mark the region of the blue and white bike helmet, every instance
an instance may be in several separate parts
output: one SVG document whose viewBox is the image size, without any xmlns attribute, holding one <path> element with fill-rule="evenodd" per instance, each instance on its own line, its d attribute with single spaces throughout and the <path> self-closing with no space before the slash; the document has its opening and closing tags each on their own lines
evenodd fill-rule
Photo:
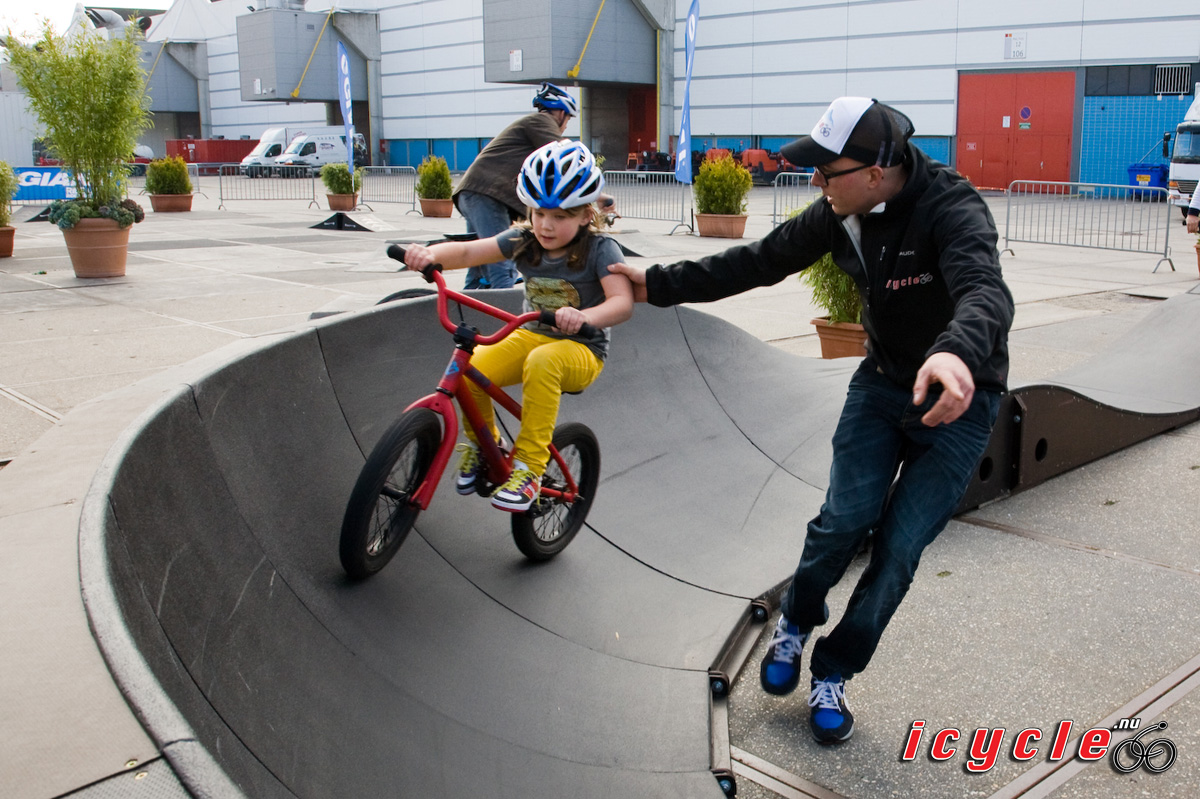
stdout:
<svg viewBox="0 0 1200 799">
<path fill-rule="evenodd" d="M 604 178 L 591 152 L 581 143 L 564 139 L 544 146 L 531 153 L 524 162 L 517 181 L 517 195 L 526 206 L 546 209 L 571 208 L 586 205 L 598 199 L 604 186 Z"/>
<path fill-rule="evenodd" d="M 535 108 L 543 110 L 565 110 L 570 117 L 578 116 L 578 106 L 576 100 L 564 90 L 552 83 L 544 82 L 532 101 Z"/>
</svg>

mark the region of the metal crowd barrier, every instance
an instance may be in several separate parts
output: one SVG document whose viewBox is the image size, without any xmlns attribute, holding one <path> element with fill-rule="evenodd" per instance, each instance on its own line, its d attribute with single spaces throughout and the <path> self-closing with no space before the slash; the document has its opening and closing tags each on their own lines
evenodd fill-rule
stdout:
<svg viewBox="0 0 1200 799">
<path fill-rule="evenodd" d="M 1165 261 L 1175 268 L 1170 256 L 1169 235 L 1174 214 L 1165 188 L 1067 182 L 1023 181 L 1011 182 L 1007 190 L 1007 203 L 1003 251 L 1016 255 L 1009 242 L 1049 244 L 1161 255 L 1154 271 Z"/>
<path fill-rule="evenodd" d="M 773 185 L 773 207 L 772 220 L 773 226 L 778 226 L 794 212 L 804 207 L 820 196 L 820 190 L 811 184 L 812 171 L 807 172 L 782 172 L 776 175 Z"/>
<path fill-rule="evenodd" d="M 218 209 L 224 209 L 226 201 L 238 201 L 301 200 L 308 201 L 310 206 L 317 205 L 317 176 L 315 171 L 306 166 L 274 166 L 269 168 L 269 174 L 261 177 L 252 177 L 242 174 L 238 163 L 219 165 L 217 172 L 219 201 Z"/>
<path fill-rule="evenodd" d="M 614 198 L 617 212 L 621 217 L 656 220 L 676 223 L 671 233 L 682 227 L 693 230 L 689 214 L 690 208 L 691 186 L 678 181 L 673 172 L 627 171 L 606 171 L 604 172 L 605 192 Z"/>
<path fill-rule="evenodd" d="M 416 169 L 408 166 L 371 166 L 362 168 L 363 176 L 359 202 L 370 208 L 370 202 L 395 203 L 407 205 L 415 212 L 417 204 L 416 187 L 417 178 Z"/>
</svg>

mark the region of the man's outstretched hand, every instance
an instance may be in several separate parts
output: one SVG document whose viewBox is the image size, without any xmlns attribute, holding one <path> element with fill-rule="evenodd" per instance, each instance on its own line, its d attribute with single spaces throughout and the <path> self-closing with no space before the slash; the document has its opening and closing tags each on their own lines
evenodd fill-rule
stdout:
<svg viewBox="0 0 1200 799">
<path fill-rule="evenodd" d="M 925 401 L 930 384 L 936 382 L 944 386 L 941 396 L 931 409 L 922 417 L 922 423 L 931 427 L 952 422 L 961 416 L 970 406 L 975 388 L 970 370 L 958 356 L 948 352 L 938 352 L 929 357 L 918 372 L 913 389 L 913 402 L 919 405 Z"/>
</svg>

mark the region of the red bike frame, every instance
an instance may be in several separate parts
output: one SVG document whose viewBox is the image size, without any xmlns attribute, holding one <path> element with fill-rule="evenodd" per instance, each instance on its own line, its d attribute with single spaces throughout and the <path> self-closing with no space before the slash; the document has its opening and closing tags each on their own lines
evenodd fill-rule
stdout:
<svg viewBox="0 0 1200 799">
<path fill-rule="evenodd" d="M 477 438 L 483 458 L 488 467 L 488 480 L 497 484 L 505 482 L 511 473 L 511 456 L 505 456 L 483 420 L 481 413 L 463 380 L 468 379 L 480 386 L 489 396 L 517 419 L 521 419 L 521 406 L 500 387 L 495 385 L 470 363 L 473 345 L 489 345 L 498 342 L 526 323 L 541 319 L 540 311 L 515 315 L 448 288 L 440 271 L 432 271 L 433 279 L 437 286 L 437 312 L 441 325 L 460 341 L 434 393 L 417 400 L 405 409 L 426 408 L 442 416 L 443 426 L 442 440 L 425 479 L 409 500 L 422 510 L 427 509 L 453 451 L 458 435 L 458 417 L 452 401 L 457 400 Z M 448 314 L 448 299 L 505 322 L 499 330 L 489 335 L 480 335 L 474 328 L 453 323 Z M 542 496 L 573 502 L 579 491 L 574 479 L 556 448 L 550 444 L 551 459 L 558 464 L 567 484 L 566 489 L 561 491 L 543 486 L 540 492 Z"/>
</svg>

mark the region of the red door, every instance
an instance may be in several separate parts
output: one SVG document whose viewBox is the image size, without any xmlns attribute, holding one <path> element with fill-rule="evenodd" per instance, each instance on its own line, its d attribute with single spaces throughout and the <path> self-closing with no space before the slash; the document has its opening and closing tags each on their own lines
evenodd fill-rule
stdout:
<svg viewBox="0 0 1200 799">
<path fill-rule="evenodd" d="M 656 89 L 652 87 L 631 87 L 628 92 L 627 103 L 629 124 L 628 153 L 657 150 L 656 131 L 657 125 L 656 102 Z"/>
<path fill-rule="evenodd" d="M 979 188 L 1004 189 L 1014 180 L 1066 181 L 1070 179 L 1075 82 L 1074 73 L 1025 72 L 993 74 L 960 74 L 956 158 L 957 168 Z"/>
</svg>

